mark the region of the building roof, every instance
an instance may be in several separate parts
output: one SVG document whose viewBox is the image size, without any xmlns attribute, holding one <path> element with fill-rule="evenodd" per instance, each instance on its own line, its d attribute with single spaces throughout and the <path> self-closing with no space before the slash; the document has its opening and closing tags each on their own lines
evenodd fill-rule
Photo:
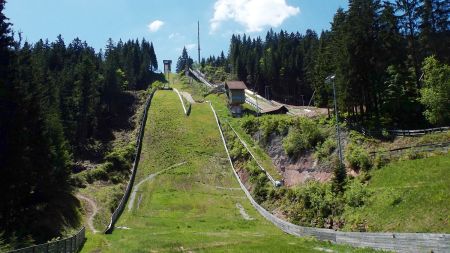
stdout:
<svg viewBox="0 0 450 253">
<path fill-rule="evenodd" d="M 260 110 L 262 111 L 259 113 L 266 114 L 285 114 L 289 111 L 288 108 L 283 105 L 282 105 L 272 108 Z"/>
<path fill-rule="evenodd" d="M 225 81 L 225 86 L 228 86 L 229 89 L 236 90 L 243 90 L 247 89 L 247 88 L 244 82 L 240 81 L 227 81 L 226 83 Z"/>
</svg>

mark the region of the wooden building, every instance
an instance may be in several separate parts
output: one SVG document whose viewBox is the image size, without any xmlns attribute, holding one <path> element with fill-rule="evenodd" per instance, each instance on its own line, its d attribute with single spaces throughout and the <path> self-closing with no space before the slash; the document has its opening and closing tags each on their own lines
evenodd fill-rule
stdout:
<svg viewBox="0 0 450 253">
<path fill-rule="evenodd" d="M 228 99 L 228 105 L 232 114 L 233 115 L 238 116 L 242 114 L 242 106 L 245 102 L 245 91 L 247 88 L 244 82 L 240 81 L 226 81 L 225 84 L 225 88 Z"/>
</svg>

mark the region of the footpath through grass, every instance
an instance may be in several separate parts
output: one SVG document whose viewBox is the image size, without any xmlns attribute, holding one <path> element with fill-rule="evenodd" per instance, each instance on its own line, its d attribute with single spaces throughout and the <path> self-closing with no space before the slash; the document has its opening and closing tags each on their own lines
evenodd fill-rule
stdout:
<svg viewBox="0 0 450 253">
<path fill-rule="evenodd" d="M 378 170 L 372 171 L 368 187 L 372 194 L 365 206 L 353 210 L 349 210 L 347 215 L 366 221 L 369 231 L 390 231 L 442 233 L 450 233 L 450 173 L 450 154 L 423 159 L 394 162 Z"/>
<path fill-rule="evenodd" d="M 82 252 L 255 252 L 315 252 L 331 249 L 341 252 L 353 251 L 348 247 L 335 245 L 310 239 L 293 237 L 284 233 L 260 216 L 245 197 L 231 171 L 213 115 L 208 104 L 194 104 L 191 115 L 187 117 L 183 114 L 177 95 L 171 91 L 158 91 L 153 99 L 147 122 L 141 159 L 136 180 L 136 184 L 153 173 L 164 170 L 175 164 L 186 162 L 185 164 L 167 170 L 141 185 L 135 199 L 132 211 L 125 209 L 112 235 L 90 234 Z M 239 206 L 250 216 L 251 220 L 245 219 Z"/>
</svg>

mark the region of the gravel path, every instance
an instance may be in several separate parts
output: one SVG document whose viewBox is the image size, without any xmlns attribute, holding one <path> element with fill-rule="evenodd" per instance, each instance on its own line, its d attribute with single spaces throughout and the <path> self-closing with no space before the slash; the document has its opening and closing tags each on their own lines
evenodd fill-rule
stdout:
<svg viewBox="0 0 450 253">
<path fill-rule="evenodd" d="M 88 216 L 87 223 L 88 227 L 95 233 L 99 232 L 100 231 L 96 230 L 93 224 L 93 222 L 94 218 L 98 211 L 98 207 L 94 200 L 91 199 L 83 195 L 79 194 L 78 194 L 75 196 L 79 199 L 83 200 L 89 204 L 90 208 L 87 208 L 86 211 Z"/>
</svg>

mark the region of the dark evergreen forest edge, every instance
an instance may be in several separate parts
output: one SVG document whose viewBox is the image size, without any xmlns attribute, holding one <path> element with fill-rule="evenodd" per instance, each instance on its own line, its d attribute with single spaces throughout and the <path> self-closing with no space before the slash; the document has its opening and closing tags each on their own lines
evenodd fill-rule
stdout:
<svg viewBox="0 0 450 253">
<path fill-rule="evenodd" d="M 276 32 L 269 30 L 265 38 L 236 35 L 232 35 L 228 56 L 222 52 L 218 57 L 212 56 L 201 61 L 201 68 L 214 81 L 223 81 L 230 78 L 245 81 L 248 87 L 255 90 L 261 95 L 285 103 L 297 105 L 306 105 L 315 91 L 313 105 L 331 108 L 333 101 L 331 84 L 326 84 L 325 79 L 331 75 L 336 75 L 335 81 L 337 92 L 339 110 L 348 121 L 371 128 L 390 128 L 413 129 L 450 124 L 450 63 L 450 2 L 445 0 L 406 0 L 388 1 L 366 0 L 349 0 L 349 10 L 338 9 L 331 23 L 331 30 L 322 31 L 319 36 L 315 31 L 307 30 L 305 34 L 284 31 Z"/>
<path fill-rule="evenodd" d="M 11 23 L 3 13 L 6 1 L 0 0 L 0 159 L 1 163 L 0 178 L 0 251 L 43 242 L 61 236 L 81 226 L 81 204 L 74 196 L 75 187 L 83 186 L 83 181 L 71 175 L 84 169 L 77 161 L 91 161 L 95 163 L 103 163 L 104 172 L 101 177 L 114 183 L 126 182 L 134 153 L 134 143 L 117 150 L 112 143 L 116 138 L 112 132 L 120 130 L 132 130 L 136 127 L 130 124 L 130 119 L 137 109 L 139 96 L 154 80 L 164 80 L 163 76 L 154 72 L 158 66 L 153 44 L 145 39 L 114 42 L 110 39 L 107 43 L 105 52 L 97 52 L 84 41 L 77 38 L 67 44 L 60 35 L 55 41 L 41 40 L 33 44 L 22 40 L 21 34 L 14 36 Z"/>
</svg>

